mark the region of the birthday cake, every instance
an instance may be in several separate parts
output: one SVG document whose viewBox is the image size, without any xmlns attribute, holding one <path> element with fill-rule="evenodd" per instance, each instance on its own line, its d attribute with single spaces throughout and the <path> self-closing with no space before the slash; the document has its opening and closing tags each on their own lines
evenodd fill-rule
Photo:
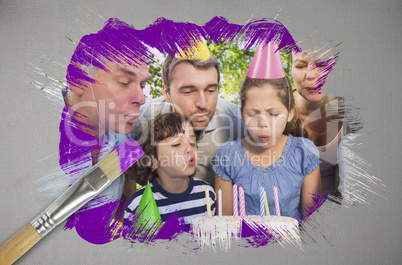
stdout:
<svg viewBox="0 0 402 265">
<path fill-rule="evenodd" d="M 230 242 L 239 238 L 244 238 L 253 236 L 259 238 L 260 243 L 265 240 L 266 243 L 282 243 L 284 242 L 299 243 L 300 237 L 298 221 L 294 218 L 279 216 L 265 216 L 267 217 L 253 216 L 238 217 L 228 216 L 213 216 L 209 217 L 199 217 L 192 220 L 192 233 L 201 246 L 210 246 L 214 247 L 219 244 L 221 248 L 227 250 L 230 246 Z"/>
</svg>

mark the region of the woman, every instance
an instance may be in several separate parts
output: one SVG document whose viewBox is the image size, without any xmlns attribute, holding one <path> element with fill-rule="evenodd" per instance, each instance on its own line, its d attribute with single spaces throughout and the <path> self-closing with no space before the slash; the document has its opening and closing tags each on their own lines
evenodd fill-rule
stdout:
<svg viewBox="0 0 402 265">
<path fill-rule="evenodd" d="M 322 88 L 328 75 L 335 63 L 336 56 L 326 60 L 322 60 L 318 50 L 312 52 L 292 52 L 292 62 L 291 69 L 296 88 L 293 92 L 299 117 L 310 132 L 312 140 L 319 150 L 322 163 L 320 167 L 323 193 L 339 196 L 340 194 L 337 190 L 339 184 L 339 180 L 337 176 L 337 152 L 338 146 L 343 136 L 346 132 L 346 126 L 342 123 L 343 115 L 342 98 L 327 95 L 322 92 Z"/>
</svg>

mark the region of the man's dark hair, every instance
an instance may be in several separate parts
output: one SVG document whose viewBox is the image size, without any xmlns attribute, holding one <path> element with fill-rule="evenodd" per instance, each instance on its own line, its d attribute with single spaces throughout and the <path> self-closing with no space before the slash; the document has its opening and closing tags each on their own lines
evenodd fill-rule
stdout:
<svg viewBox="0 0 402 265">
<path fill-rule="evenodd" d="M 202 70 L 206 70 L 214 66 L 217 71 L 218 77 L 218 84 L 220 80 L 219 65 L 219 63 L 215 56 L 211 55 L 209 59 L 204 61 L 200 60 L 182 59 L 181 59 L 168 55 L 163 64 L 162 71 L 163 84 L 166 86 L 168 92 L 170 92 L 170 86 L 172 79 L 172 74 L 175 68 L 178 64 L 184 63 L 188 63 L 192 65 L 196 68 Z"/>
</svg>

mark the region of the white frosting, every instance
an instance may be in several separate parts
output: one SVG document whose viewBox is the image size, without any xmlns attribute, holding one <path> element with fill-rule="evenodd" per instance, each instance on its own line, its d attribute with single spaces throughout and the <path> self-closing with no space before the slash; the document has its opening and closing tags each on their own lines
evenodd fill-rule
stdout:
<svg viewBox="0 0 402 265">
<path fill-rule="evenodd" d="M 207 246 L 215 248 L 218 244 L 221 250 L 227 251 L 230 248 L 231 240 L 236 240 L 241 237 L 241 227 L 243 218 L 239 217 L 227 216 L 213 216 L 211 217 L 199 217 L 192 220 L 192 232 L 195 238 L 199 243 L 201 247 Z M 264 235 L 264 231 L 269 236 L 273 236 L 278 243 L 282 243 L 285 241 L 290 241 L 293 243 L 300 243 L 300 236 L 298 222 L 297 220 L 289 217 L 284 217 L 270 216 L 266 217 L 254 216 L 246 216 L 244 219 L 251 227 L 257 230 L 256 228 L 260 228 L 259 235 Z"/>
</svg>

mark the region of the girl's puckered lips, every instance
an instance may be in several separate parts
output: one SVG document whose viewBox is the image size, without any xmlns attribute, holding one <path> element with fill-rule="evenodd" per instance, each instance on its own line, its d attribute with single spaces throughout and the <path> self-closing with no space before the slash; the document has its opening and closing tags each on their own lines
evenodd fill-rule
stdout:
<svg viewBox="0 0 402 265">
<path fill-rule="evenodd" d="M 270 140 L 270 136 L 266 135 L 260 135 L 259 138 L 262 142 L 266 142 Z"/>
</svg>

